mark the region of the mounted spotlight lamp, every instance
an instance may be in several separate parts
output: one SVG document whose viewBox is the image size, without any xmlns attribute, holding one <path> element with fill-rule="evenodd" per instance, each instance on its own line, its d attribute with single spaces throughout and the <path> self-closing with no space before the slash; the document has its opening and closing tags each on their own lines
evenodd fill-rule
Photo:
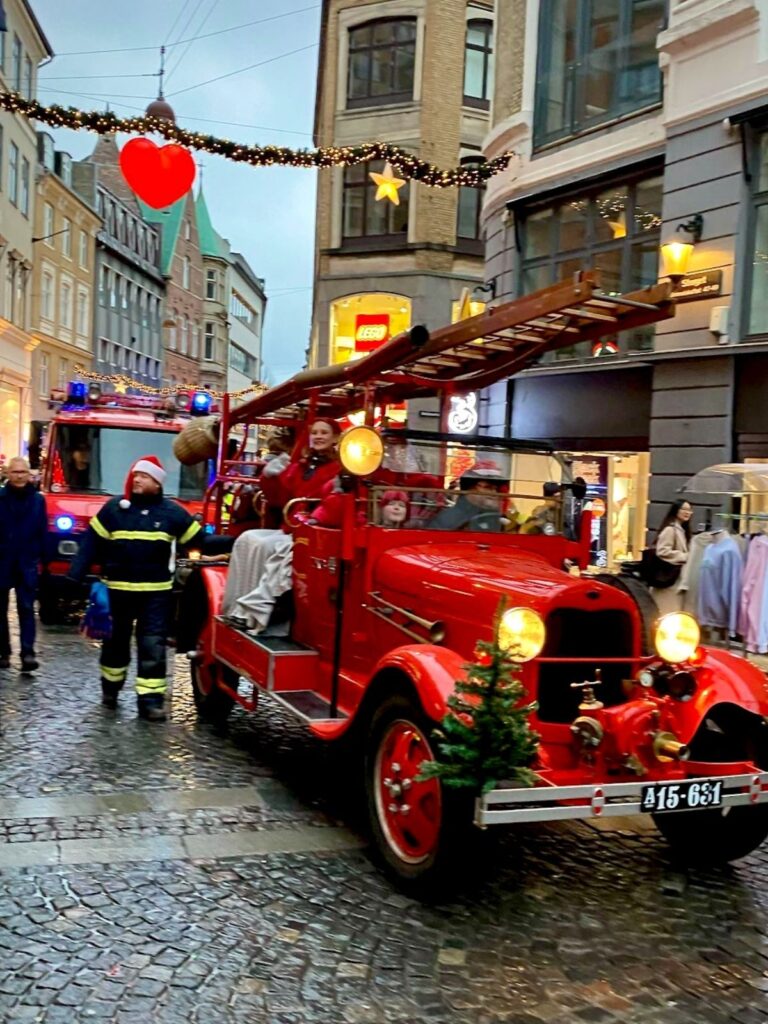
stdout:
<svg viewBox="0 0 768 1024">
<path fill-rule="evenodd" d="M 676 232 L 684 232 L 690 235 L 690 240 L 681 240 L 673 239 L 661 246 L 661 250 L 665 273 L 675 285 L 678 285 L 687 272 L 695 244 L 701 240 L 703 229 L 703 216 L 697 213 L 688 220 L 677 225 Z"/>
</svg>

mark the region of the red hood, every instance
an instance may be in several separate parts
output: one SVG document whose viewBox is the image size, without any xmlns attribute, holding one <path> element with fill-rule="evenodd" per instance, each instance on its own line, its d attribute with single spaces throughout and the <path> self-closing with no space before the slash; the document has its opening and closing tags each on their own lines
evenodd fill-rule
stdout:
<svg viewBox="0 0 768 1024">
<path fill-rule="evenodd" d="M 388 550 L 379 558 L 374 569 L 374 588 L 407 596 L 430 605 L 430 614 L 440 605 L 444 615 L 455 610 L 457 616 L 487 621 L 496 609 L 500 597 L 505 594 L 512 603 L 533 607 L 544 615 L 550 607 L 568 604 L 584 606 L 586 594 L 600 592 L 600 607 L 625 607 L 629 601 L 615 589 L 601 585 L 586 577 L 573 577 L 554 567 L 539 555 L 509 547 L 503 550 L 458 543 L 433 543 Z"/>
</svg>

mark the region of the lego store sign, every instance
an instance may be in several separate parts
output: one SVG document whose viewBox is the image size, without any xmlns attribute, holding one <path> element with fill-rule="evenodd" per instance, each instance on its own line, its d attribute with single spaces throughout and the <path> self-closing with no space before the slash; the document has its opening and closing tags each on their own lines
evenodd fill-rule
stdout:
<svg viewBox="0 0 768 1024">
<path fill-rule="evenodd" d="M 355 352 L 366 353 L 376 349 L 390 338 L 390 314 L 358 314 L 355 319 Z"/>
</svg>

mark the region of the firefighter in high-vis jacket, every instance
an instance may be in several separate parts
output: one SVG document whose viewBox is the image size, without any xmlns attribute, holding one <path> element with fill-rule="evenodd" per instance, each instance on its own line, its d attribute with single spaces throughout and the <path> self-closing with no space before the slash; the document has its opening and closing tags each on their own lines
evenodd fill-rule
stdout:
<svg viewBox="0 0 768 1024">
<path fill-rule="evenodd" d="M 127 476 L 124 496 L 109 499 L 91 521 L 70 572 L 71 578 L 82 582 L 94 561 L 101 565 L 103 579 L 109 591 L 112 626 L 111 636 L 103 641 L 100 662 L 103 704 L 111 709 L 117 706 L 118 694 L 125 682 L 130 661 L 130 640 L 135 622 L 138 660 L 135 684 L 139 716 L 150 721 L 165 721 L 164 699 L 166 688 L 166 650 L 172 604 L 171 554 L 174 540 L 178 550 L 202 545 L 204 535 L 200 524 L 179 504 L 164 497 L 162 489 L 166 474 L 159 460 L 150 454 L 135 461 Z"/>
</svg>

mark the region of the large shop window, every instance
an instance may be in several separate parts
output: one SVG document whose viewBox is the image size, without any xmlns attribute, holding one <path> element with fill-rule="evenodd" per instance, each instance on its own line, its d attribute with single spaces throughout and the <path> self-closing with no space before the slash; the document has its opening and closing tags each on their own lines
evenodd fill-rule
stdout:
<svg viewBox="0 0 768 1024">
<path fill-rule="evenodd" d="M 761 335 L 768 334 L 768 130 L 757 137 L 755 151 L 757 165 L 752 175 L 753 201 L 753 213 L 754 237 L 748 325 L 747 331 L 748 335 Z"/>
<path fill-rule="evenodd" d="M 416 43 L 416 18 L 378 20 L 350 29 L 349 38 L 347 108 L 408 102 L 413 99 Z"/>
<path fill-rule="evenodd" d="M 373 239 L 377 244 L 382 236 L 394 236 L 405 242 L 407 238 L 409 199 L 409 184 L 398 190 L 399 206 L 388 200 L 376 201 L 375 196 L 377 187 L 369 176 L 369 172 L 383 172 L 384 164 L 381 160 L 364 164 L 359 164 L 345 169 L 343 189 L 342 234 L 344 241 L 352 240 Z"/>
<path fill-rule="evenodd" d="M 482 109 L 489 109 L 493 85 L 493 22 L 486 19 L 473 19 L 468 22 L 465 49 L 464 93 L 463 100 L 464 104 Z"/>
<path fill-rule="evenodd" d="M 609 292 L 629 292 L 655 283 L 658 278 L 658 258 L 660 237 L 663 178 L 659 176 L 628 183 L 605 187 L 601 190 L 565 198 L 557 204 L 520 212 L 523 255 L 521 293 L 526 294 L 568 278 L 579 270 L 596 269 L 600 271 L 602 288 Z M 653 328 L 649 326 L 625 332 L 615 338 L 607 337 L 596 343 L 586 343 L 557 350 L 551 355 L 552 359 L 579 358 L 612 354 L 618 351 L 644 351 L 653 349 Z"/>
<path fill-rule="evenodd" d="M 662 85 L 655 39 L 665 23 L 666 0 L 542 0 L 539 21 L 534 143 L 538 147 L 660 103 Z"/>
<path fill-rule="evenodd" d="M 412 304 L 409 298 L 401 295 L 380 293 L 365 293 L 341 297 L 330 303 L 330 363 L 337 363 L 359 358 L 366 355 L 411 326 Z"/>
</svg>

